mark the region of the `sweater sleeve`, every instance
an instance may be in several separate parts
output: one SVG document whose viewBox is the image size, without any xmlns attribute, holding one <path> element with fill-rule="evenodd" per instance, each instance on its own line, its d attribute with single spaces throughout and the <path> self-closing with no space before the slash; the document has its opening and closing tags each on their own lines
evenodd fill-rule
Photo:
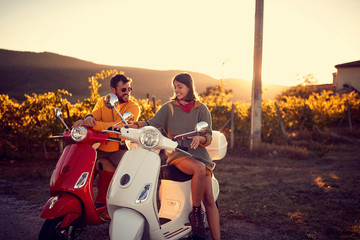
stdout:
<svg viewBox="0 0 360 240">
<path fill-rule="evenodd" d="M 206 105 L 202 104 L 202 110 L 199 116 L 199 121 L 204 121 L 208 123 L 209 124 L 210 132 L 209 132 L 204 135 L 206 139 L 206 142 L 202 144 L 200 144 L 200 146 L 205 147 L 211 144 L 212 138 L 212 121 L 211 114 Z"/>
<path fill-rule="evenodd" d="M 141 122 L 144 126 L 148 125 L 153 126 L 157 128 L 160 128 L 164 130 L 166 129 L 170 108 L 171 103 L 169 102 L 165 104 L 164 104 L 154 116 L 146 122 Z"/>
<path fill-rule="evenodd" d="M 102 118 L 102 111 L 101 109 L 106 106 L 104 106 L 104 99 L 103 97 L 99 99 L 95 105 L 95 106 L 91 113 L 96 121 L 100 121 Z"/>
</svg>

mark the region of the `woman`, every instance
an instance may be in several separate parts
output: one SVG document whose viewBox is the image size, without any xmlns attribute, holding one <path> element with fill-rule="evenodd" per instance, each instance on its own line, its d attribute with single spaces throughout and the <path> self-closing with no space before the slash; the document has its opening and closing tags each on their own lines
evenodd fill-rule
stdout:
<svg viewBox="0 0 360 240">
<path fill-rule="evenodd" d="M 211 131 L 203 136 L 196 136 L 184 138 L 178 141 L 181 146 L 188 147 L 189 151 L 196 159 L 184 153 L 177 151 L 168 154 L 167 164 L 174 165 L 180 170 L 185 173 L 193 176 L 191 186 L 193 209 L 189 217 L 190 222 L 194 233 L 201 237 L 206 238 L 206 233 L 204 223 L 204 214 L 201 207 L 201 202 L 203 202 L 206 212 L 211 234 L 213 239 L 220 239 L 220 222 L 219 213 L 213 197 L 211 176 L 212 172 L 212 162 L 205 147 L 211 143 Z M 187 73 L 181 73 L 174 77 L 172 84 L 174 91 L 174 95 L 169 102 L 165 103 L 155 115 L 155 116 L 146 122 L 137 122 L 131 126 L 137 128 L 149 125 L 162 129 L 170 139 L 179 134 L 192 131 L 197 123 L 201 121 L 207 122 L 211 128 L 212 123 L 211 119 L 211 115 L 208 109 L 203 103 L 199 102 L 192 77 Z"/>
</svg>

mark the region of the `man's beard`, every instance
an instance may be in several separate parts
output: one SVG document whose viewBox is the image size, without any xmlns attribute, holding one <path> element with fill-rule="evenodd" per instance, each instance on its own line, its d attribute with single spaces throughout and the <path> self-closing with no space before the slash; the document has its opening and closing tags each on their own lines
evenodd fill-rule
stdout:
<svg viewBox="0 0 360 240">
<path fill-rule="evenodd" d="M 130 95 L 124 95 L 121 97 L 117 95 L 119 102 L 120 103 L 128 102 L 129 96 Z M 123 98 L 124 96 L 128 96 L 127 99 L 128 100 L 124 100 Z"/>
</svg>

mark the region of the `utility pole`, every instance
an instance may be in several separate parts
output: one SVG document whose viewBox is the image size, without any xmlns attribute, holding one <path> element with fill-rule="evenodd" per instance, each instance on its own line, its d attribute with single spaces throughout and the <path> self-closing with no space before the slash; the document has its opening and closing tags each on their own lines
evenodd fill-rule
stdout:
<svg viewBox="0 0 360 240">
<path fill-rule="evenodd" d="M 252 89 L 252 94 L 251 117 L 251 127 L 250 146 L 250 150 L 253 150 L 254 147 L 260 145 L 261 141 L 261 106 L 262 100 L 261 96 L 262 86 L 261 87 L 262 81 L 261 75 L 262 69 L 262 53 L 263 31 L 263 20 L 264 0 L 256 0 L 255 21 L 255 28 L 254 51 L 253 76 Z"/>
</svg>

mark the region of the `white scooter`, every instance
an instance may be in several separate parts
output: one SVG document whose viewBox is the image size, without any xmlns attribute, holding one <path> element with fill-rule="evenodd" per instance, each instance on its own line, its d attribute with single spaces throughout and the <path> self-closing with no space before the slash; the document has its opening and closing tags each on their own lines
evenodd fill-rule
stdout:
<svg viewBox="0 0 360 240">
<path fill-rule="evenodd" d="M 108 190 L 107 200 L 108 210 L 112 220 L 109 227 L 110 238 L 114 240 L 149 239 L 159 240 L 164 239 L 173 240 L 183 238 L 191 234 L 191 226 L 188 218 L 192 209 L 191 192 L 191 176 L 183 173 L 173 166 L 161 166 L 161 159 L 158 153 L 162 149 L 169 151 L 180 151 L 187 152 L 177 142 L 162 135 L 159 130 L 151 126 L 147 126 L 140 129 L 136 129 L 124 127 L 117 131 L 105 130 L 108 132 L 113 132 L 120 133 L 122 138 L 132 142 L 128 146 L 131 150 L 127 151 L 120 162 L 113 177 Z M 227 148 L 227 142 L 225 136 L 217 131 L 213 131 L 213 139 L 212 144 L 207 147 L 210 157 L 214 160 L 219 160 L 225 156 Z M 213 174 L 212 183 L 215 202 L 218 198 L 219 192 L 219 185 L 217 180 Z M 202 132 L 208 128 L 207 123 L 201 121 L 190 134 Z M 132 144 L 138 145 L 135 149 L 131 149 Z M 160 178 L 160 186 L 157 185 Z M 159 206 L 158 198 L 160 202 Z"/>
</svg>

